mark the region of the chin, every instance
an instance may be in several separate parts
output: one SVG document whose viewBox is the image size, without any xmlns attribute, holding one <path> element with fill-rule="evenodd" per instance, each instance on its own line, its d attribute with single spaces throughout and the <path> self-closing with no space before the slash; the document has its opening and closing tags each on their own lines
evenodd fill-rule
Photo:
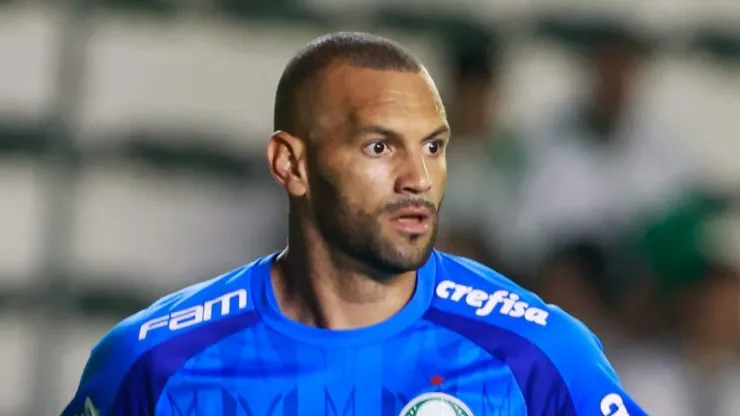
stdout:
<svg viewBox="0 0 740 416">
<path fill-rule="evenodd" d="M 383 264 L 382 268 L 397 274 L 416 270 L 422 267 L 428 260 L 432 253 L 433 245 L 428 241 L 407 242 L 402 244 L 397 244 L 380 251 L 378 256 L 379 263 Z"/>
</svg>

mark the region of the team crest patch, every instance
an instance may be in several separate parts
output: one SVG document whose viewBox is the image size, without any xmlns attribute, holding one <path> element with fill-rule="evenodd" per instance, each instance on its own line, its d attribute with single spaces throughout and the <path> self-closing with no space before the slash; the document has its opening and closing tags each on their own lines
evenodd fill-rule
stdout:
<svg viewBox="0 0 740 416">
<path fill-rule="evenodd" d="M 435 392 L 431 393 L 426 393 L 416 397 L 404 407 L 399 416 L 473 416 L 471 410 L 460 400 L 450 395 L 444 393 Z"/>
</svg>

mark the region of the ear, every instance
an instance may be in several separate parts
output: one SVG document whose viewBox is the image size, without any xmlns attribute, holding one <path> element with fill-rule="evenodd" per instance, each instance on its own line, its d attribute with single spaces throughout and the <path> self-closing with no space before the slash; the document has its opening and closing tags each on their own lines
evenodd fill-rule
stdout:
<svg viewBox="0 0 740 416">
<path fill-rule="evenodd" d="M 270 138 L 267 148 L 267 156 L 271 172 L 276 181 L 285 188 L 291 197 L 301 197 L 305 195 L 307 190 L 307 178 L 305 166 L 305 145 L 302 140 L 283 131 L 276 131 Z"/>
</svg>

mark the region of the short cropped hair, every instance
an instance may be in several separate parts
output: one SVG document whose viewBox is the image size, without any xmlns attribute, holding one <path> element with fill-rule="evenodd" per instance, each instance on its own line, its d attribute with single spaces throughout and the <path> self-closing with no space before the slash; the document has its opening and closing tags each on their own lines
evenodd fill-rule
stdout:
<svg viewBox="0 0 740 416">
<path fill-rule="evenodd" d="M 381 70 L 392 70 L 406 72 L 420 72 L 423 67 L 419 60 L 408 52 L 397 42 L 368 33 L 358 32 L 337 32 L 314 39 L 289 61 L 282 74 L 277 87 L 274 110 L 274 131 L 280 130 L 296 135 L 308 134 L 310 128 L 305 121 L 305 113 L 311 111 L 314 106 L 313 102 L 324 71 L 334 64 L 344 63 L 353 66 Z"/>
</svg>

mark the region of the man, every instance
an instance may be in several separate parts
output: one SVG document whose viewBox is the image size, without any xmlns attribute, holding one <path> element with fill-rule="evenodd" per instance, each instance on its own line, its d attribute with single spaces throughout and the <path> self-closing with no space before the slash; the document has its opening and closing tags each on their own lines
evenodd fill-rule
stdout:
<svg viewBox="0 0 740 416">
<path fill-rule="evenodd" d="M 76 396 L 63 415 L 389 415 L 644 415 L 622 390 L 595 337 L 578 322 L 484 266 L 432 250 L 446 178 L 445 147 L 450 136 L 442 103 L 429 74 L 418 61 L 393 42 L 367 34 L 339 33 L 315 39 L 289 63 L 278 85 L 275 108 L 275 132 L 269 140 L 267 155 L 272 174 L 290 195 L 288 248 L 216 278 L 168 296 L 116 326 L 93 351 Z"/>
<path fill-rule="evenodd" d="M 628 26 L 606 22 L 595 22 L 573 30 L 583 40 L 573 45 L 583 58 L 587 94 L 569 106 L 560 106 L 555 114 L 550 114 L 534 129 L 532 159 L 521 192 L 522 198 L 509 243 L 515 242 L 516 259 L 537 274 L 539 293 L 562 307 L 598 332 L 626 335 L 651 336 L 657 333 L 663 313 L 658 307 L 667 297 L 654 295 L 655 282 L 649 276 L 654 272 L 645 266 L 654 262 L 653 256 L 645 252 L 646 230 L 653 224 L 660 224 L 693 197 L 693 193 L 701 187 L 695 161 L 683 152 L 670 125 L 654 117 L 641 101 L 645 70 L 650 64 L 656 40 Z M 684 250 L 674 251 L 662 243 L 661 251 L 668 249 L 672 263 L 689 259 Z M 668 281 L 675 281 L 692 269 L 683 265 L 665 275 Z M 667 237 L 671 244 L 677 243 L 675 233 Z M 696 230 L 687 230 L 688 235 L 697 235 Z"/>
<path fill-rule="evenodd" d="M 502 117 L 503 96 L 502 92 L 504 47 L 498 34 L 467 24 L 466 28 L 449 37 L 450 93 L 446 103 L 448 121 L 455 134 L 454 144 L 446 153 L 448 163 L 455 168 L 449 172 L 445 203 L 445 210 L 436 244 L 437 248 L 478 261 L 524 283 L 514 260 L 520 260 L 508 245 L 519 206 L 519 195 L 527 168 L 527 148 L 517 126 L 512 125 Z"/>
</svg>

